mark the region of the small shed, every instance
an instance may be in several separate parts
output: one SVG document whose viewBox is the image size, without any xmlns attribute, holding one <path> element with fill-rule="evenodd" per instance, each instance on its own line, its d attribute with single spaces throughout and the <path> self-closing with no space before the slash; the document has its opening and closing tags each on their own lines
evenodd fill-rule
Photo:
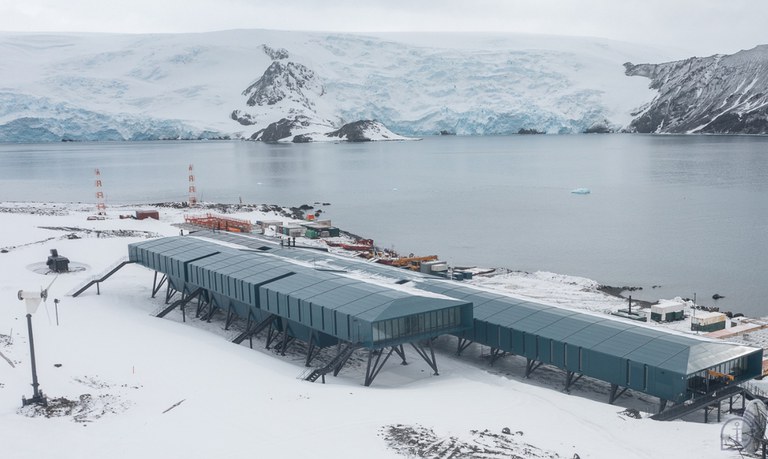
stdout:
<svg viewBox="0 0 768 459">
<path fill-rule="evenodd" d="M 135 218 L 139 220 L 143 220 L 149 218 L 156 219 L 154 220 L 159 220 L 159 211 L 155 210 L 136 210 L 135 213 Z"/>
<path fill-rule="evenodd" d="M 681 301 L 672 301 L 662 301 L 657 304 L 652 305 L 650 313 L 651 320 L 659 322 L 669 322 L 681 320 L 685 318 L 684 312 L 686 304 Z"/>
<path fill-rule="evenodd" d="M 286 236 L 293 237 L 299 237 L 304 236 L 305 228 L 300 225 L 292 224 L 284 224 L 281 228 L 281 233 Z"/>
<path fill-rule="evenodd" d="M 726 315 L 722 313 L 717 312 L 699 311 L 695 311 L 691 321 L 691 330 L 696 331 L 712 332 L 713 331 L 725 329 L 726 325 Z"/>
<path fill-rule="evenodd" d="M 305 223 L 301 225 L 306 229 L 304 235 L 308 238 L 313 239 L 329 237 L 336 237 L 340 236 L 340 229 L 335 227 L 326 225 L 318 223 Z"/>
</svg>

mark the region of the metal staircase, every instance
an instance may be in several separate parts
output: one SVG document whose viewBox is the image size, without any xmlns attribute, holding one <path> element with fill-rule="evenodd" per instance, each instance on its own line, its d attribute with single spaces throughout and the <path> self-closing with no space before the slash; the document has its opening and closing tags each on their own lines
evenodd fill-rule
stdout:
<svg viewBox="0 0 768 459">
<path fill-rule="evenodd" d="M 651 419 L 662 421 L 669 421 L 674 420 L 696 411 L 717 403 L 730 397 L 735 395 L 744 393 L 745 389 L 738 385 L 734 385 L 720 389 L 715 392 L 675 405 L 660 413 L 651 416 Z"/>
<path fill-rule="evenodd" d="M 184 296 L 180 299 L 175 301 L 165 308 L 160 311 L 155 317 L 161 318 L 165 316 L 177 307 L 183 307 L 202 292 L 203 288 L 198 288 L 192 292 L 188 295 Z"/>
<path fill-rule="evenodd" d="M 359 344 L 348 343 L 330 362 L 323 367 L 314 370 L 304 379 L 307 381 L 314 382 L 321 377 L 333 371 L 335 376 L 337 374 L 355 350 L 359 348 Z"/>
<path fill-rule="evenodd" d="M 89 281 L 84 285 L 71 293 L 71 297 L 76 297 L 85 291 L 89 289 L 92 285 L 97 284 L 97 291 L 98 289 L 98 284 L 102 282 L 119 270 L 124 266 L 134 262 L 126 260 L 122 260 L 108 269 L 110 269 L 105 273 L 100 276 L 102 277 L 95 277 Z"/>
<path fill-rule="evenodd" d="M 246 330 L 231 341 L 236 344 L 240 344 L 246 339 L 250 336 L 256 335 L 269 326 L 270 323 L 276 318 L 276 314 L 269 314 L 259 322 L 253 322 L 248 326 Z"/>
</svg>

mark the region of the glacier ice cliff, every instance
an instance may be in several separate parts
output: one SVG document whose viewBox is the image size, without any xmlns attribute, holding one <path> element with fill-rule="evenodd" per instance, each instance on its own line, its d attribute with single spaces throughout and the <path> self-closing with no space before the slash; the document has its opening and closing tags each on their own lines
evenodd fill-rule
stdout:
<svg viewBox="0 0 768 459">
<path fill-rule="evenodd" d="M 0 33 L 0 91 L 3 105 L 0 109 L 0 141 L 119 140 L 232 137 L 248 139 L 285 119 L 294 125 L 289 135 L 314 138 L 360 120 L 376 120 L 400 135 L 417 136 L 449 132 L 461 135 L 513 134 L 523 130 L 551 133 L 581 133 L 602 125 L 613 131 L 629 125 L 633 109 L 652 100 L 654 93 L 642 79 L 626 77 L 621 62 L 662 62 L 658 51 L 636 45 L 589 38 L 494 34 L 394 34 L 364 35 L 258 30 L 235 30 L 195 34 L 132 35 L 100 34 Z"/>
</svg>

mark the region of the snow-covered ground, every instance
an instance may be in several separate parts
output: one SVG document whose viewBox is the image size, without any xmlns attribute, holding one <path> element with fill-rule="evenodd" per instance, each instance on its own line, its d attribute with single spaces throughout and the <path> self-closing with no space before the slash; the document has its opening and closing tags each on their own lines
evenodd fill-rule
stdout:
<svg viewBox="0 0 768 459">
<path fill-rule="evenodd" d="M 160 457 L 212 458 L 247 454 L 257 457 L 290 457 L 302 455 L 325 458 L 394 457 L 479 457 L 640 458 L 657 457 L 702 458 L 739 457 L 720 450 L 720 425 L 678 421 L 666 423 L 624 415 L 625 408 L 653 411 L 657 400 L 632 392 L 612 405 L 606 403 L 608 386 L 591 380 L 580 380 L 568 395 L 562 391 L 564 375 L 544 367 L 523 380 L 524 361 L 510 356 L 488 366 L 486 349 L 473 345 L 459 358 L 452 354 L 456 341 L 446 336 L 437 341 L 439 377 L 411 351 L 407 367 L 390 360 L 371 387 L 363 387 L 363 355 L 355 356 L 336 378 L 329 377 L 325 385 L 297 379 L 305 370 L 300 346 L 284 357 L 264 349 L 262 338 L 254 341 L 254 349 L 228 341 L 237 332 L 224 330 L 220 316 L 208 324 L 190 317 L 184 324 L 177 310 L 162 320 L 152 316 L 162 307 L 161 295 L 151 300 L 152 271 L 129 264 L 100 286 L 101 295 L 93 288 L 75 299 L 65 294 L 127 256 L 127 244 L 157 235 L 178 235 L 179 229 L 170 225 L 183 221 L 184 210 L 160 207 L 161 221 L 117 218 L 133 212 L 132 207 L 108 208 L 108 220 L 85 220 L 93 211 L 92 205 L 0 203 L 0 345 L 0 373 L 0 453 L 7 458 Z M 569 306 L 586 303 L 595 312 L 624 303 L 590 288 L 591 281 L 539 273 L 509 277 L 499 276 L 477 280 L 485 288 L 513 288 L 514 293 Z M 22 396 L 32 395 L 24 303 L 17 299 L 17 290 L 33 290 L 50 285 L 48 301 L 33 318 L 38 372 L 42 390 L 59 405 L 59 412 L 20 408 Z M 33 268 L 46 260 L 51 248 L 88 269 L 55 277 L 36 273 Z M 250 219 L 285 219 L 276 215 L 251 212 L 235 215 Z M 57 326 L 53 298 L 59 299 Z"/>
</svg>

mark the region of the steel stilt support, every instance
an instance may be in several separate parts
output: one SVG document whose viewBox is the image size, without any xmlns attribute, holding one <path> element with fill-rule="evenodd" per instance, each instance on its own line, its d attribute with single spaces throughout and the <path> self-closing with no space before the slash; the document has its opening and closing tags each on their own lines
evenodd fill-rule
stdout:
<svg viewBox="0 0 768 459">
<path fill-rule="evenodd" d="M 472 341 L 467 339 L 461 338 L 458 339 L 457 348 L 457 355 L 462 355 L 460 354 L 474 342 Z"/>
<path fill-rule="evenodd" d="M 266 349 L 270 349 L 270 347 L 273 341 L 277 336 L 281 332 L 274 327 L 273 323 L 270 323 L 268 330 L 267 338 L 265 347 Z"/>
<path fill-rule="evenodd" d="M 163 274 L 159 283 L 157 283 L 157 277 L 158 273 L 156 270 L 154 274 L 152 293 L 151 297 L 154 298 L 163 285 L 167 280 L 167 275 Z"/>
<path fill-rule="evenodd" d="M 542 362 L 538 361 L 528 358 L 526 362 L 525 378 L 528 378 L 532 372 L 536 370 L 538 368 L 543 364 Z"/>
<path fill-rule="evenodd" d="M 613 404 L 617 398 L 618 398 L 626 392 L 627 388 L 628 387 L 624 387 L 619 390 L 619 386 L 615 384 L 611 384 L 611 391 L 609 395 L 609 404 Z"/>
<path fill-rule="evenodd" d="M 384 349 L 376 350 L 370 348 L 368 355 L 368 360 L 364 385 L 369 387 L 393 352 L 396 346 L 390 348 L 383 361 L 381 361 L 381 358 L 384 353 Z M 373 363 L 373 355 L 376 354 L 376 359 Z"/>
<path fill-rule="evenodd" d="M 667 400 L 662 398 L 663 399 L 660 399 L 659 411 L 657 412 L 659 413 L 663 412 L 666 408 L 666 406 L 668 402 Z"/>
<path fill-rule="evenodd" d="M 426 340 L 426 344 L 429 349 L 429 355 L 427 352 L 422 346 L 415 343 L 410 343 L 420 357 L 431 367 L 434 372 L 435 377 L 439 375 L 433 348 L 431 344 L 431 339 Z"/>
<path fill-rule="evenodd" d="M 496 360 L 506 355 L 506 351 L 504 351 L 500 349 L 491 347 L 490 357 L 490 361 L 489 363 L 492 367 Z"/>
<path fill-rule="evenodd" d="M 165 304 L 168 304 L 173 296 L 177 293 L 177 290 L 173 287 L 172 286 L 170 281 L 168 282 L 167 283 L 166 296 L 165 300 Z"/>
<path fill-rule="evenodd" d="M 290 337 L 288 328 L 287 324 L 283 324 L 283 337 L 282 341 L 280 345 L 280 352 L 281 356 L 285 356 L 285 354 L 288 344 L 290 341 Z"/>
<path fill-rule="evenodd" d="M 313 341 L 311 335 L 308 349 L 305 361 L 305 367 L 310 367 L 311 362 L 313 359 L 315 355 L 315 351 L 316 347 Z"/>
<path fill-rule="evenodd" d="M 246 330 L 249 330 L 251 326 L 252 318 L 252 313 L 249 309 L 249 313 L 247 319 L 246 326 Z M 250 349 L 253 349 L 253 334 L 249 334 L 248 336 Z"/>
<path fill-rule="evenodd" d="M 401 365 L 407 365 L 408 363 L 406 360 L 404 349 L 402 344 L 397 346 L 393 347 L 394 351 L 400 356 L 402 360 Z"/>
<path fill-rule="evenodd" d="M 224 329 L 229 331 L 229 328 L 236 318 L 237 316 L 233 307 L 231 303 L 228 306 Z"/>
<path fill-rule="evenodd" d="M 566 392 L 570 392 L 570 390 L 571 386 L 577 382 L 583 375 L 584 374 L 578 374 L 578 376 L 575 372 L 567 370 L 566 373 L 566 381 L 564 391 Z"/>
</svg>

